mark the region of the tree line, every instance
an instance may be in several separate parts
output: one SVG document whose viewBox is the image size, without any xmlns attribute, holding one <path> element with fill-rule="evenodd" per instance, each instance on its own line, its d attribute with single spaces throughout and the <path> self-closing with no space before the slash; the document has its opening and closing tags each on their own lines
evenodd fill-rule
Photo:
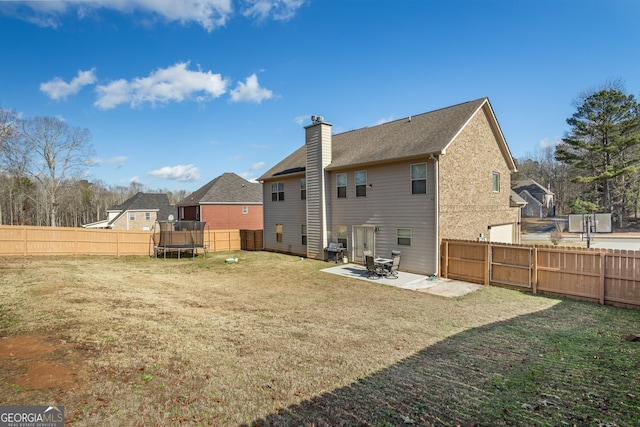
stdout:
<svg viewBox="0 0 640 427">
<path fill-rule="evenodd" d="M 637 217 L 640 207 L 640 105 L 634 95 L 626 93 L 620 82 L 604 84 L 602 89 L 589 91 L 579 95 L 572 103 L 576 109 L 572 116 L 566 120 L 570 128 L 555 148 L 548 147 L 517 161 L 518 169 L 515 179 L 532 178 L 555 193 L 557 214 L 610 212 L 617 226 L 622 226 L 627 217 Z"/>
<path fill-rule="evenodd" d="M 511 179 L 533 179 L 555 193 L 556 214 L 610 212 L 619 227 L 627 217 L 637 216 L 640 209 L 640 105 L 634 95 L 626 93 L 620 81 L 604 84 L 601 89 L 587 91 L 577 96 L 573 103 L 575 113 L 566 120 L 569 129 L 558 146 L 545 148 L 516 160 L 518 170 Z M 93 153 L 88 129 L 73 128 L 59 119 L 48 117 L 22 118 L 12 110 L 0 108 L 0 224 L 66 226 L 75 227 L 106 218 L 106 208 L 120 204 L 139 191 L 152 191 L 137 184 L 126 186 L 108 186 L 101 182 L 90 182 L 82 177 L 91 166 Z M 171 202 L 176 202 L 187 195 L 184 191 L 173 193 L 159 190 L 167 193 Z"/>
<path fill-rule="evenodd" d="M 90 140 L 90 132 L 86 129 L 73 127 L 56 118 L 46 117 L 22 118 L 12 110 L 0 108 L 0 225 L 68 226 L 75 227 L 105 219 L 107 208 L 121 204 L 139 191 L 167 193 L 172 204 L 188 195 L 186 191 L 170 192 L 166 190 L 151 190 L 136 182 L 126 186 L 110 186 L 98 181 L 90 182 L 83 177 L 92 165 L 94 152 Z"/>
</svg>

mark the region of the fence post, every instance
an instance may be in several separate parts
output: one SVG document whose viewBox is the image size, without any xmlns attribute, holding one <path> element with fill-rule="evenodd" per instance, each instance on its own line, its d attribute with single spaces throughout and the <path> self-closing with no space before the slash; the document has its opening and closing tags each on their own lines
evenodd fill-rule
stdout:
<svg viewBox="0 0 640 427">
<path fill-rule="evenodd" d="M 446 239 L 444 242 L 444 262 L 442 266 L 441 267 L 441 275 L 444 279 L 448 277 L 448 260 L 449 262 L 448 245 L 449 243 Z"/>
<path fill-rule="evenodd" d="M 532 273 L 532 292 L 533 294 L 537 294 L 538 275 L 537 267 L 538 269 L 538 253 L 537 246 L 533 246 L 533 256 L 531 269 Z"/>
<path fill-rule="evenodd" d="M 599 257 L 600 263 L 599 261 L 600 267 L 600 290 L 599 301 L 601 305 L 605 305 L 605 279 L 606 259 L 606 255 L 604 252 L 600 252 Z"/>
<path fill-rule="evenodd" d="M 490 284 L 490 271 L 491 267 L 490 260 L 490 243 L 487 242 L 485 246 L 485 250 L 484 257 L 485 255 L 484 281 L 484 285 L 487 286 Z"/>
</svg>

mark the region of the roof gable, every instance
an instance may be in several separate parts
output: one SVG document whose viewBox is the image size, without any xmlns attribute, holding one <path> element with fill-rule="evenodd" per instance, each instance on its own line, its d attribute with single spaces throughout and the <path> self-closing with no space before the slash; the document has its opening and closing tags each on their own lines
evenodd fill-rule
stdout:
<svg viewBox="0 0 640 427">
<path fill-rule="evenodd" d="M 234 173 L 224 173 L 206 184 L 177 203 L 178 206 L 185 206 L 203 204 L 229 204 L 252 203 L 250 204 L 262 203 L 262 184 L 250 182 L 239 176 Z"/>
</svg>

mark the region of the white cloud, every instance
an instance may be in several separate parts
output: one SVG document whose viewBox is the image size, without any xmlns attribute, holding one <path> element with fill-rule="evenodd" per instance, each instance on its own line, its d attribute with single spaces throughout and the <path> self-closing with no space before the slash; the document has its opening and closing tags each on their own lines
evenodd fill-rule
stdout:
<svg viewBox="0 0 640 427">
<path fill-rule="evenodd" d="M 0 12 L 13 15 L 39 26 L 56 28 L 62 24 L 59 16 L 75 10 L 79 18 L 83 18 L 91 14 L 93 10 L 104 9 L 115 10 L 122 13 L 142 12 L 151 14 L 170 22 L 176 21 L 184 25 L 194 22 L 209 31 L 224 25 L 233 11 L 231 0 L 102 0 L 49 0 L 45 1 L 15 2 L 11 1 L 0 1 Z"/>
<path fill-rule="evenodd" d="M 224 25 L 233 14 L 233 0 L 72 0 L 14 1 L 0 0 L 0 12 L 14 16 L 42 27 L 58 28 L 62 23 L 61 16 L 73 12 L 81 19 L 91 16 L 92 12 L 102 9 L 115 10 L 119 12 L 131 14 L 137 12 L 149 14 L 169 22 L 178 22 L 184 25 L 196 23 L 209 32 Z M 284 21 L 294 17 L 298 9 L 304 4 L 306 0 L 237 0 L 241 5 L 242 15 L 260 21 L 268 19 Z"/>
<path fill-rule="evenodd" d="M 560 138 L 545 138 L 540 141 L 539 140 L 538 146 L 543 149 L 549 147 L 553 148 L 562 143 L 562 139 Z"/>
<path fill-rule="evenodd" d="M 93 104 L 103 110 L 114 108 L 121 103 L 128 103 L 133 107 L 138 107 L 146 102 L 154 105 L 158 103 L 164 104 L 172 101 L 181 102 L 197 95 L 197 100 L 201 101 L 211 97 L 217 98 L 226 92 L 228 81 L 219 74 L 214 74 L 210 71 L 191 71 L 187 69 L 189 62 L 182 62 L 166 68 L 156 70 L 148 76 L 127 81 L 123 79 L 117 80 L 105 85 L 97 85 L 98 100 Z"/>
<path fill-rule="evenodd" d="M 270 90 L 260 87 L 257 76 L 255 73 L 246 78 L 246 83 L 238 82 L 237 87 L 230 92 L 232 102 L 254 102 L 260 104 L 263 100 L 272 98 L 274 93 Z"/>
<path fill-rule="evenodd" d="M 77 94 L 84 86 L 94 84 L 96 81 L 95 68 L 87 71 L 78 71 L 78 75 L 68 83 L 57 77 L 49 81 L 40 84 L 40 90 L 48 95 L 52 100 L 66 100 L 67 96 Z"/>
<path fill-rule="evenodd" d="M 262 169 L 265 165 L 266 163 L 262 161 L 250 165 L 249 170 L 254 171 Z"/>
<path fill-rule="evenodd" d="M 149 175 L 160 178 L 181 181 L 181 182 L 196 181 L 200 179 L 200 172 L 198 168 L 192 164 L 186 165 L 168 166 L 148 172 Z"/>
<path fill-rule="evenodd" d="M 251 17 L 260 21 L 265 20 L 270 18 L 276 20 L 285 21 L 291 19 L 295 14 L 298 8 L 304 4 L 305 0 L 246 0 L 246 6 L 243 12 L 243 16 Z"/>
<path fill-rule="evenodd" d="M 90 161 L 94 165 L 109 164 L 115 164 L 119 166 L 123 164 L 127 159 L 127 157 L 125 156 L 117 156 L 115 157 L 106 159 L 100 158 L 94 158 Z"/>
<path fill-rule="evenodd" d="M 312 116 L 310 115 L 302 115 L 294 118 L 294 122 L 298 125 L 301 126 Z"/>
</svg>

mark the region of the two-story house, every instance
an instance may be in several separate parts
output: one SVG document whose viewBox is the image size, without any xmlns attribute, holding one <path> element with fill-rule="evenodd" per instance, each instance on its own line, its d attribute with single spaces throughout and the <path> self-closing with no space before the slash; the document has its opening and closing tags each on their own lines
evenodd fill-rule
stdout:
<svg viewBox="0 0 640 427">
<path fill-rule="evenodd" d="M 234 173 L 223 173 L 177 203 L 179 220 L 205 221 L 211 230 L 241 229 L 252 230 L 263 230 L 263 200 L 262 187 L 260 183 L 248 181 Z"/>
<path fill-rule="evenodd" d="M 554 193 L 534 180 L 532 179 L 512 181 L 512 190 L 528 203 L 522 207 L 521 217 L 532 217 L 539 218 L 555 216 Z"/>
<path fill-rule="evenodd" d="M 312 116 L 312 123 L 305 127 L 305 144 L 259 178 L 264 184 L 264 245 L 267 250 L 296 254 L 318 259 L 326 259 L 325 248 L 329 242 L 343 242 L 350 260 L 361 263 L 364 259 L 363 251 L 372 251 L 375 256 L 390 256 L 392 250 L 400 250 L 402 254 L 401 270 L 427 274 L 439 274 L 440 241 L 444 238 L 514 242 L 519 239 L 519 209 L 510 203 L 510 174 L 515 171 L 515 164 L 488 99 L 477 100 L 375 126 L 332 135 L 331 125 L 318 116 Z"/>
</svg>

